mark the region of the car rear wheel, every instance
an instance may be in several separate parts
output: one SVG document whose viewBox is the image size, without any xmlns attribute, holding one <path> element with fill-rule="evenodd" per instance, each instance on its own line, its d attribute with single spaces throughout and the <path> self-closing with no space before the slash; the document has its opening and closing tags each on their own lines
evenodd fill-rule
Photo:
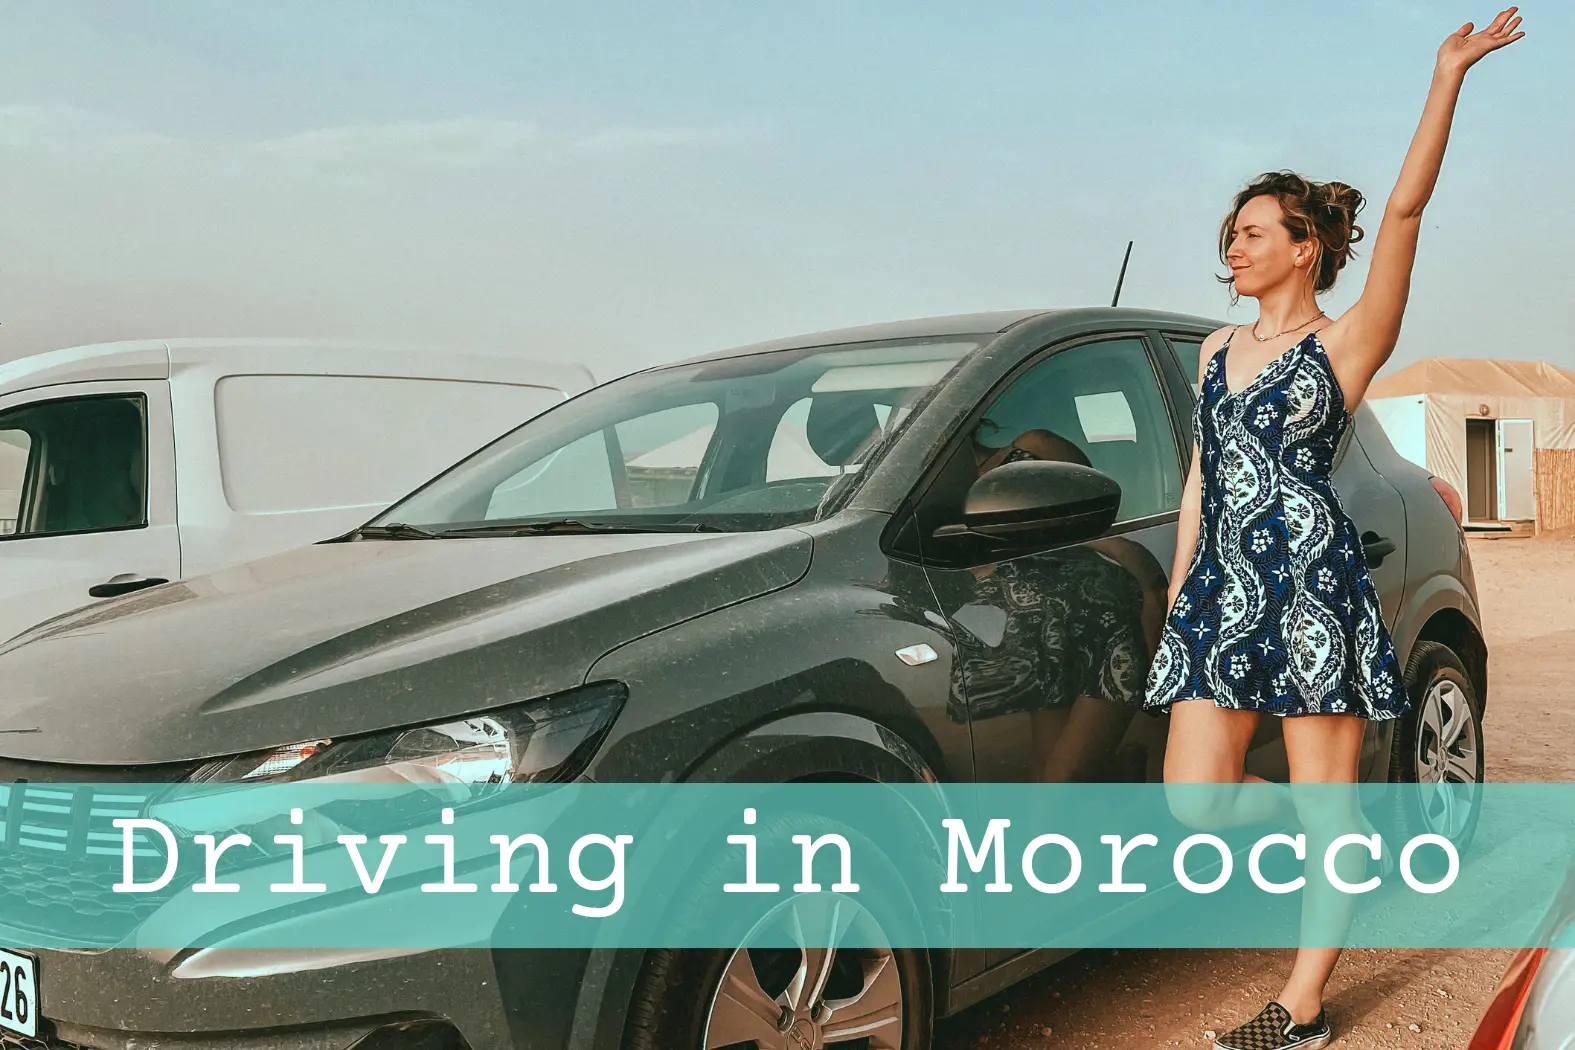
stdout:
<svg viewBox="0 0 1575 1050">
<path fill-rule="evenodd" d="M 1398 727 L 1391 756 L 1390 781 L 1409 786 L 1396 793 L 1400 828 L 1407 839 L 1423 834 L 1442 835 L 1463 852 L 1474 836 L 1481 812 L 1481 786 L 1485 778 L 1485 756 L 1480 707 L 1474 687 L 1460 659 L 1447 647 L 1433 641 L 1416 642 L 1405 672 L 1405 682 L 1412 706 Z M 1436 851 L 1418 852 L 1418 857 L 1435 855 Z"/>
</svg>

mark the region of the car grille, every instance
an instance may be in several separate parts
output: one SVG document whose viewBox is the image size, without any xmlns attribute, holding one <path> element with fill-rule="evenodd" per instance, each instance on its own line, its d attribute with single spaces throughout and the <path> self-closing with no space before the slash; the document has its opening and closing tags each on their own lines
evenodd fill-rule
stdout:
<svg viewBox="0 0 1575 1050">
<path fill-rule="evenodd" d="M 117 943 L 185 884 L 177 880 L 158 893 L 115 894 L 111 887 L 121 879 L 122 832 L 113 826 L 114 819 L 141 815 L 149 796 L 129 785 L 125 788 L 18 783 L 0 785 L 0 917 L 9 929 L 41 934 L 49 941 L 73 947 L 106 947 Z M 162 851 L 144 837 L 135 843 L 134 854 L 145 857 L 162 857 Z"/>
</svg>

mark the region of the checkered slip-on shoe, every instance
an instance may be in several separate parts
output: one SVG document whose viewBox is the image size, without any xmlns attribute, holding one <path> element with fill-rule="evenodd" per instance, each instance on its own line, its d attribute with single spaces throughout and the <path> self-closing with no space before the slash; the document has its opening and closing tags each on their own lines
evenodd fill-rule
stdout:
<svg viewBox="0 0 1575 1050">
<path fill-rule="evenodd" d="M 1322 1010 L 1314 1021 L 1299 1025 L 1294 1023 L 1287 1009 L 1277 1002 L 1271 1001 L 1257 1017 L 1215 1040 L 1215 1050 L 1321 1050 L 1329 1045 L 1333 1033 Z"/>
</svg>

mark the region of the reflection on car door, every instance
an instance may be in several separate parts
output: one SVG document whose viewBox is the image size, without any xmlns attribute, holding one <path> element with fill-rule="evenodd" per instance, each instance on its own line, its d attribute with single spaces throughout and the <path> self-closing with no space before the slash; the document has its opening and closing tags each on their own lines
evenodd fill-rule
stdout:
<svg viewBox="0 0 1575 1050">
<path fill-rule="evenodd" d="M 930 586 L 955 638 L 952 718 L 968 723 L 973 742 L 976 779 L 986 782 L 1159 780 L 1169 719 L 1137 712 L 1163 616 L 1183 478 L 1171 416 L 1142 338 L 1123 334 L 1063 344 L 1038 355 L 987 398 L 915 507 L 915 525 Z M 936 530 L 959 522 L 966 490 L 983 472 L 1020 458 L 1069 459 L 1100 469 L 1121 485 L 1122 499 L 1116 526 L 1097 539 L 1052 550 L 1004 551 L 960 537 L 936 538 Z M 1019 949 L 985 949 L 966 958 L 968 972 L 981 971 L 1024 955 Z"/>
<path fill-rule="evenodd" d="M 918 503 L 916 517 L 926 574 L 957 639 L 960 709 L 952 716 L 971 725 L 977 778 L 983 781 L 1140 781 L 1160 778 L 1166 720 L 1139 712 L 1150 659 L 1165 612 L 1166 568 L 1171 562 L 1183 478 L 1172 423 L 1147 346 L 1139 335 L 1119 335 L 1058 346 L 1031 361 L 989 398 Z M 1024 458 L 1073 460 L 1099 469 L 1121 485 L 1122 499 L 1117 525 L 1097 539 L 1052 550 L 1006 551 L 970 537 L 935 538 L 936 529 L 959 522 L 967 488 L 984 472 Z"/>
</svg>

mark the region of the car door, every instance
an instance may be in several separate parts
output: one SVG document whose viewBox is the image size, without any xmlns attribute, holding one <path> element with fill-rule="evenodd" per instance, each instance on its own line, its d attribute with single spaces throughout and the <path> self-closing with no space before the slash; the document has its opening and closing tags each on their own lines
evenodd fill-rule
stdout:
<svg viewBox="0 0 1575 1050">
<path fill-rule="evenodd" d="M 0 398 L 0 442 L 8 451 L 0 457 L 0 640 L 43 620 L 107 597 L 180 576 L 180 547 L 175 514 L 173 433 L 167 383 L 162 381 L 81 383 L 14 394 Z"/>
<path fill-rule="evenodd" d="M 1353 426 L 1349 427 L 1336 463 L 1333 479 L 1339 499 L 1356 526 L 1386 625 L 1394 630 L 1406 589 L 1406 554 L 1407 524 L 1405 504 L 1398 490 L 1374 466 L 1362 445 L 1363 434 L 1373 435 L 1368 439 L 1382 441 L 1381 424 L 1366 406 L 1359 406 Z M 1387 774 L 1388 739 L 1383 722 L 1368 726 L 1358 773 L 1364 779 L 1375 774 L 1382 780 Z"/>
<path fill-rule="evenodd" d="M 1161 776 L 1166 720 L 1137 715 L 1163 616 L 1183 479 L 1173 417 L 1150 348 L 1141 333 L 1127 332 L 1086 337 L 1047 348 L 1031 358 L 986 398 L 915 508 L 925 573 L 957 640 L 957 671 L 973 739 L 977 779 L 996 782 L 1156 780 Z M 1104 536 L 1052 550 L 1002 551 L 968 537 L 936 537 L 937 530 L 961 521 L 962 500 L 974 479 L 1007 461 L 1030 458 L 1080 461 L 1111 476 L 1123 491 L 1117 522 Z"/>
<path fill-rule="evenodd" d="M 976 780 L 997 782 L 1068 781 L 1150 781 L 1161 779 L 1168 718 L 1137 714 L 1164 612 L 1183 478 L 1172 409 L 1156 370 L 1158 359 L 1139 332 L 1118 332 L 1066 341 L 1035 353 L 985 397 L 913 508 L 923 568 L 955 640 L 952 696 L 961 698 L 972 737 Z M 1023 455 L 1074 460 L 1103 471 L 1122 487 L 1117 523 L 1097 539 L 1052 550 L 995 551 L 959 537 L 937 538 L 936 532 L 960 521 L 964 495 L 982 471 Z M 969 975 L 1004 965 L 999 981 L 1008 982 L 1012 966 L 1034 968 L 1056 956 L 1002 948 L 963 953 L 958 970 Z"/>
</svg>

